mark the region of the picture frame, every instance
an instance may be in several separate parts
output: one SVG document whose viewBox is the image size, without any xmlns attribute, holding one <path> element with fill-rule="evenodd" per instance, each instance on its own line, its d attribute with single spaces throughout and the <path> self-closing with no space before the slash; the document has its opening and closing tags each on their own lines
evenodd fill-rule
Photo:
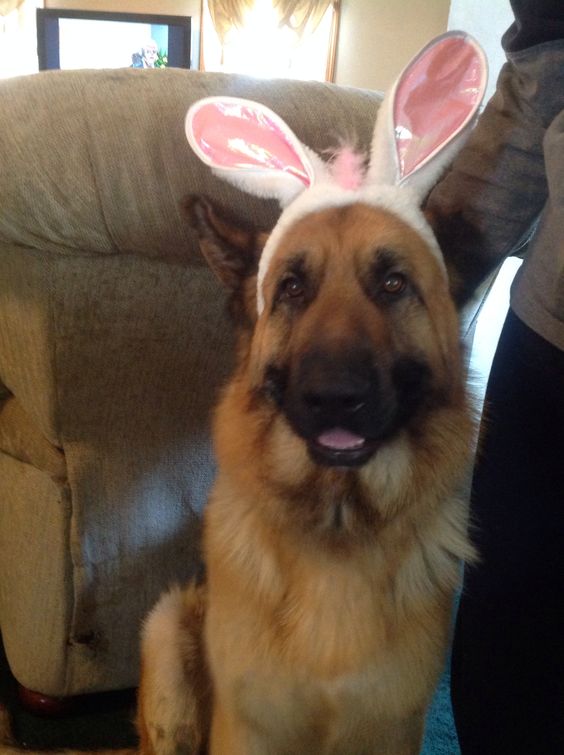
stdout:
<svg viewBox="0 0 564 755">
<path fill-rule="evenodd" d="M 39 70 L 90 68 L 156 68 L 167 67 L 190 68 L 191 38 L 191 18 L 187 16 L 177 16 L 98 11 L 84 11 L 60 9 L 37 9 L 37 42 Z"/>
</svg>

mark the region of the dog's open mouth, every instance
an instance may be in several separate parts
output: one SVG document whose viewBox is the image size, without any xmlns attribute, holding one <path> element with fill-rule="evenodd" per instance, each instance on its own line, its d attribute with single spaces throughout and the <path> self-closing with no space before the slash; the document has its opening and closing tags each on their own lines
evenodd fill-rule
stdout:
<svg viewBox="0 0 564 755">
<path fill-rule="evenodd" d="M 340 427 L 336 427 L 323 432 L 316 437 L 308 441 L 308 446 L 313 459 L 318 463 L 333 466 L 357 466 L 365 463 L 374 453 L 379 445 L 378 441 L 370 440 L 351 431 Z"/>
</svg>

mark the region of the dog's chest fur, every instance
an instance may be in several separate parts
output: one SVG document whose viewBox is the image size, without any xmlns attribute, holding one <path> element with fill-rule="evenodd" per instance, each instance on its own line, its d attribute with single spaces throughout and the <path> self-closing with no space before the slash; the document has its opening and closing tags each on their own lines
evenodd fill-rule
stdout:
<svg viewBox="0 0 564 755">
<path fill-rule="evenodd" d="M 303 747 L 303 738 L 316 732 L 312 753 L 349 753 L 353 734 L 360 754 L 365 736 L 367 746 L 380 738 L 374 732 L 382 729 L 401 718 L 408 728 L 412 716 L 419 720 L 441 665 L 448 622 L 450 584 L 434 585 L 427 558 L 413 538 L 406 535 L 398 538 L 398 521 L 393 522 L 388 541 L 396 543 L 392 553 L 386 550 L 387 533 L 380 544 L 333 551 L 290 536 L 280 535 L 273 550 L 271 529 L 262 527 L 259 515 L 230 492 L 222 489 L 221 474 L 208 511 L 208 553 L 222 554 L 208 561 L 210 598 L 206 635 L 212 670 L 221 667 L 221 679 L 215 683 L 226 687 L 229 698 L 237 700 L 238 714 L 279 742 L 296 736 Z M 427 574 L 426 590 L 419 584 L 410 594 L 410 573 Z M 240 517 L 237 523 L 231 518 L 235 510 Z"/>
</svg>

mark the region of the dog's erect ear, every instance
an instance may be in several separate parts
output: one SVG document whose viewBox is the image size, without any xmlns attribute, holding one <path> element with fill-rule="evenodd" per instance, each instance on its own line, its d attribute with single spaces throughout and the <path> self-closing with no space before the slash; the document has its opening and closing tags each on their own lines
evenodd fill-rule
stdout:
<svg viewBox="0 0 564 755">
<path fill-rule="evenodd" d="M 386 95 L 379 111 L 373 137 L 370 164 L 367 178 L 369 183 L 410 187 L 420 202 L 460 148 L 463 140 L 468 134 L 477 115 L 487 82 L 487 60 L 482 49 L 470 35 L 460 31 L 450 31 L 434 39 L 410 62 Z"/>
<path fill-rule="evenodd" d="M 256 317 L 256 276 L 261 253 L 269 234 L 252 230 L 229 218 L 225 211 L 219 209 L 204 197 L 193 195 L 184 200 L 184 208 L 192 225 L 198 236 L 201 251 L 211 269 L 230 294 L 229 311 L 234 321 L 242 328 L 252 327 Z"/>
<path fill-rule="evenodd" d="M 192 226 L 196 230 L 202 252 L 212 270 L 227 289 L 233 291 L 239 288 L 245 279 L 256 275 L 260 254 L 268 236 L 244 227 L 228 218 L 227 214 L 211 203 L 208 199 L 201 196 L 190 196 L 183 203 Z"/>
</svg>

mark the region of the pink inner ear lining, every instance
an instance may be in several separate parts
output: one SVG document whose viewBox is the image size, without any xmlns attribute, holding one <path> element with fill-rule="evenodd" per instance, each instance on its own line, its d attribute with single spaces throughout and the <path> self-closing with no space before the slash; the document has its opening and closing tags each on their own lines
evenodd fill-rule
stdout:
<svg viewBox="0 0 564 755">
<path fill-rule="evenodd" d="M 396 141 L 401 177 L 407 176 L 432 157 L 434 153 L 461 130 L 473 113 L 482 93 L 483 67 L 481 58 L 474 46 L 461 37 L 450 37 L 439 42 L 418 58 L 401 79 L 396 90 L 394 105 L 394 118 Z"/>
<path fill-rule="evenodd" d="M 219 168 L 276 170 L 289 174 L 299 179 L 307 188 L 311 183 L 309 173 L 300 156 L 291 142 L 291 138 L 275 120 L 270 117 L 267 111 L 240 103 L 207 102 L 195 111 L 191 123 L 193 136 L 201 151 L 212 165 Z"/>
</svg>

